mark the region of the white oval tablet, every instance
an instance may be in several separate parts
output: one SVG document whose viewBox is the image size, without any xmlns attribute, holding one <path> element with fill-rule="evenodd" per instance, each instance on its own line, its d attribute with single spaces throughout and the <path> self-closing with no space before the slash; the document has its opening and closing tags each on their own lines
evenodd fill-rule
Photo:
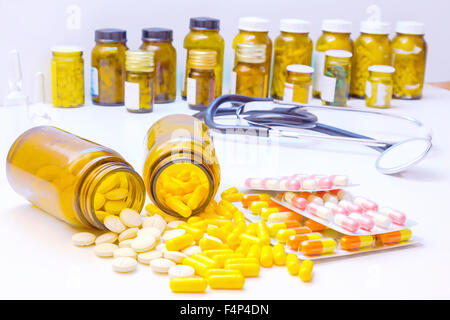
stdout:
<svg viewBox="0 0 450 320">
<path fill-rule="evenodd" d="M 175 221 L 171 221 L 167 223 L 167 229 L 171 230 L 176 229 L 177 229 L 178 225 L 182 223 L 185 223 L 185 221 L 179 220 L 173 220 Z"/>
<path fill-rule="evenodd" d="M 102 234 L 96 238 L 95 243 L 97 245 L 104 243 L 114 243 L 118 238 L 117 234 L 112 232 L 107 232 Z"/>
<path fill-rule="evenodd" d="M 126 240 L 119 242 L 119 248 L 131 248 L 131 243 L 133 239 L 129 239 L 127 240 Z"/>
<path fill-rule="evenodd" d="M 155 247 L 156 243 L 156 238 L 152 236 L 139 236 L 131 241 L 131 248 L 137 252 L 145 252 L 149 251 Z"/>
<path fill-rule="evenodd" d="M 173 230 L 169 230 L 163 233 L 163 234 L 161 237 L 162 241 L 166 242 L 166 241 L 183 235 L 187 232 L 183 229 L 175 229 Z"/>
<path fill-rule="evenodd" d="M 178 264 L 182 263 L 183 258 L 187 257 L 186 256 L 184 253 L 177 251 L 164 251 L 163 254 L 164 258 L 168 259 Z"/>
<path fill-rule="evenodd" d="M 116 244 L 110 243 L 102 243 L 95 246 L 94 251 L 95 255 L 99 257 L 112 257 L 114 252 L 114 251 L 118 249 L 118 247 Z"/>
<path fill-rule="evenodd" d="M 136 237 L 139 230 L 138 228 L 131 228 L 124 230 L 118 237 L 119 243 L 125 240 L 137 238 Z"/>
<path fill-rule="evenodd" d="M 115 259 L 114 260 L 112 266 L 113 270 L 117 272 L 123 273 L 135 271 L 137 266 L 137 262 L 135 259 L 128 257 L 119 257 Z"/>
<path fill-rule="evenodd" d="M 153 271 L 159 273 L 168 273 L 168 271 L 171 267 L 176 266 L 176 263 L 168 259 L 163 258 L 160 258 L 150 261 L 150 266 Z"/>
<path fill-rule="evenodd" d="M 133 258 L 135 259 L 137 254 L 136 253 L 132 248 L 119 248 L 115 250 L 114 250 L 113 254 L 114 258 L 121 257 L 128 257 Z"/>
<path fill-rule="evenodd" d="M 182 265 L 178 265 L 171 267 L 168 272 L 169 278 L 173 278 L 188 277 L 194 276 L 195 272 L 194 268 L 190 267 L 192 266 Z"/>
<path fill-rule="evenodd" d="M 138 237 L 152 236 L 159 240 L 161 236 L 161 230 L 155 227 L 144 227 L 144 228 L 139 230 L 137 233 Z"/>
<path fill-rule="evenodd" d="M 167 249 L 165 243 L 161 243 L 160 245 L 159 243 L 156 247 L 156 250 L 162 252 L 167 251 Z"/>
<path fill-rule="evenodd" d="M 74 234 L 72 237 L 72 241 L 74 245 L 79 246 L 87 246 L 91 245 L 95 242 L 96 238 L 97 237 L 93 234 L 88 232 L 81 232 Z"/>
<path fill-rule="evenodd" d="M 162 233 L 165 229 L 167 225 L 166 221 L 160 215 L 156 214 L 152 215 L 154 216 L 143 218 L 142 224 L 143 228 L 152 227 L 158 228 Z"/>
<path fill-rule="evenodd" d="M 116 233 L 120 233 L 126 229 L 125 225 L 122 222 L 119 217 L 118 217 L 114 215 L 109 215 L 107 216 L 106 216 L 103 222 L 106 228 L 111 231 Z"/>
<path fill-rule="evenodd" d="M 187 256 L 189 256 L 196 253 L 201 253 L 201 248 L 199 246 L 193 245 L 195 246 L 191 246 L 183 250 L 182 249 L 182 254 L 183 253 Z"/>
<path fill-rule="evenodd" d="M 124 208 L 120 213 L 120 219 L 123 223 L 125 225 L 130 228 L 137 227 L 141 226 L 142 222 L 141 217 L 138 212 L 128 208 Z"/>
<path fill-rule="evenodd" d="M 162 252 L 154 250 L 152 251 L 150 251 L 143 253 L 138 254 L 137 259 L 140 263 L 147 264 L 149 264 L 152 260 L 160 258 L 164 257 L 163 256 Z"/>
</svg>

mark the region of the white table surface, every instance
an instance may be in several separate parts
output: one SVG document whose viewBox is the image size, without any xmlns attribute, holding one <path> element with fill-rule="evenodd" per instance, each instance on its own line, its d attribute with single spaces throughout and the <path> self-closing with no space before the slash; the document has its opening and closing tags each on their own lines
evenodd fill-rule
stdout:
<svg viewBox="0 0 450 320">
<path fill-rule="evenodd" d="M 18 135 L 31 125 L 25 107 L 8 108 L 0 107 L 0 155 L 2 159 L 0 170 L 0 231 L 1 247 L 0 270 L 0 298 L 54 298 L 197 299 L 316 299 L 341 298 L 345 299 L 450 298 L 450 252 L 448 236 L 450 229 L 450 203 L 447 199 L 450 189 L 450 91 L 427 86 L 422 101 L 393 101 L 394 107 L 386 112 L 407 114 L 416 117 L 433 130 L 433 148 L 425 160 L 406 172 L 390 176 L 378 173 L 374 166 L 377 152 L 365 147 L 338 143 L 304 141 L 276 142 L 268 143 L 263 139 L 256 141 L 240 137 L 215 135 L 216 148 L 221 166 L 222 179 L 219 191 L 232 186 L 243 187 L 244 178 L 250 176 L 265 176 L 288 175 L 295 173 L 346 173 L 360 186 L 352 188 L 352 193 L 367 196 L 381 204 L 389 205 L 401 210 L 418 223 L 412 232 L 423 240 L 420 245 L 381 252 L 333 259 L 317 262 L 314 269 L 314 280 L 310 283 L 302 283 L 299 278 L 290 276 L 285 267 L 262 268 L 259 278 L 247 279 L 243 291 L 209 291 L 202 295 L 175 294 L 170 291 L 168 276 L 154 274 L 148 266 L 139 265 L 137 271 L 131 274 L 117 274 L 111 270 L 111 259 L 101 259 L 94 256 L 92 248 L 80 248 L 72 246 L 71 237 L 76 230 L 32 206 L 10 188 L 6 179 L 4 162 L 9 146 Z M 123 109 L 91 106 L 68 110 L 50 108 L 53 125 L 117 150 L 140 171 L 144 154 L 143 140 L 146 132 L 153 122 L 168 113 L 192 113 L 182 100 L 172 104 L 156 105 L 153 114 L 130 114 Z M 368 118 L 364 121 L 356 119 L 352 114 L 342 112 L 332 115 L 334 121 L 348 129 L 369 131 L 374 134 L 405 132 L 412 133 L 411 129 L 392 124 L 385 119 Z M 350 107 L 363 107 L 363 101 L 350 100 Z"/>
</svg>

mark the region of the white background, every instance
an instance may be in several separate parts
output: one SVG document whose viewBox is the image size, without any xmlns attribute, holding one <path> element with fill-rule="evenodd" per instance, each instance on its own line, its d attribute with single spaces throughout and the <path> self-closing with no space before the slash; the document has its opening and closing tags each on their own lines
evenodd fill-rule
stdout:
<svg viewBox="0 0 450 320">
<path fill-rule="evenodd" d="M 450 1 L 446 0 L 339 0 L 316 0 L 312 1 L 288 0 L 232 0 L 222 1 L 200 0 L 167 0 L 161 1 L 143 0 L 57 0 L 0 0 L 0 25 L 2 32 L 2 44 L 0 48 L 0 70 L 4 70 L 7 61 L 6 56 L 9 49 L 19 49 L 22 58 L 25 94 L 31 95 L 33 75 L 38 71 L 46 73 L 47 97 L 51 97 L 50 84 L 50 73 L 51 47 L 60 44 L 72 44 L 81 45 L 84 49 L 86 84 L 87 90 L 89 82 L 90 53 L 94 45 L 94 30 L 98 28 L 111 27 L 127 29 L 129 49 L 139 48 L 141 41 L 141 29 L 145 27 L 166 27 L 174 29 L 174 42 L 178 55 L 178 66 L 182 65 L 182 56 L 183 40 L 188 31 L 189 17 L 204 16 L 216 17 L 221 20 L 221 34 L 225 40 L 226 51 L 225 56 L 224 88 L 228 85 L 232 53 L 231 48 L 232 40 L 238 31 L 238 18 L 242 16 L 261 16 L 270 20 L 270 36 L 273 40 L 279 33 L 279 19 L 284 18 L 297 18 L 309 20 L 312 28 L 311 37 L 314 41 L 320 36 L 321 19 L 330 18 L 348 19 L 353 22 L 353 40 L 359 35 L 359 22 L 366 19 L 366 8 L 373 3 L 381 7 L 383 20 L 391 23 L 391 35 L 394 35 L 394 23 L 399 20 L 416 20 L 424 22 L 426 26 L 426 39 L 429 45 L 426 73 L 426 81 L 441 81 L 448 80 L 450 65 L 448 61 L 448 40 Z M 7 85 L 4 72 L 0 72 L 0 102 L 6 93 Z M 80 9 L 79 29 L 72 29 L 77 27 L 77 15 L 73 13 L 73 5 Z"/>
<path fill-rule="evenodd" d="M 348 174 L 359 185 L 352 192 L 370 197 L 382 205 L 390 205 L 403 211 L 419 224 L 412 231 L 423 240 L 419 246 L 320 262 L 316 264 L 313 283 L 305 284 L 281 267 L 262 270 L 260 278 L 247 280 L 243 291 L 210 291 L 205 295 L 175 295 L 169 290 L 167 277 L 153 274 L 149 268 L 140 265 L 136 273 L 125 275 L 116 274 L 111 269 L 111 260 L 95 258 L 91 248 L 76 248 L 71 243 L 72 228 L 35 208 L 10 188 L 6 180 L 4 160 L 0 161 L 0 242 L 2 246 L 0 269 L 0 298 L 121 298 L 164 299 L 192 298 L 203 299 L 302 299 L 335 298 L 349 299 L 432 298 L 450 298 L 450 251 L 448 247 L 448 233 L 450 226 L 450 205 L 447 199 L 450 185 L 450 145 L 448 123 L 450 115 L 450 92 L 426 86 L 422 101 L 394 101 L 390 113 L 406 113 L 418 118 L 434 131 L 433 147 L 428 157 L 416 167 L 403 173 L 390 176 L 380 174 L 374 168 L 376 153 L 368 148 L 330 143 L 315 143 L 305 140 L 279 144 L 232 137 L 225 139 L 217 134 L 215 140 L 222 173 L 221 190 L 233 186 L 241 187 L 246 176 L 287 175 L 299 172 Z M 356 22 L 363 18 L 366 6 L 375 1 L 217 1 L 8 1 L 2 0 L 0 11 L 3 41 L 0 52 L 0 62 L 5 63 L 5 53 L 8 48 L 18 48 L 22 54 L 26 90 L 30 89 L 31 77 L 37 70 L 49 73 L 50 45 L 68 43 L 83 45 L 89 53 L 93 45 L 94 29 L 107 26 L 122 27 L 128 30 L 129 48 L 136 48 L 140 42 L 140 28 L 150 26 L 174 27 L 176 48 L 181 49 L 182 40 L 188 29 L 188 16 L 212 15 L 221 18 L 222 34 L 226 40 L 229 64 L 231 39 L 237 33 L 237 17 L 245 15 L 260 15 L 271 19 L 271 38 L 277 34 L 278 20 L 286 16 L 310 19 L 313 24 L 312 38 L 317 39 L 321 18 L 346 18 Z M 88 105 L 79 109 L 66 110 L 49 107 L 54 125 L 117 150 L 140 171 L 144 153 L 143 138 L 150 125 L 163 115 L 175 112 L 189 112 L 184 101 L 172 104 L 157 105 L 153 114 L 140 115 L 127 113 L 123 108 L 107 108 Z M 449 1 L 377 1 L 384 9 L 384 19 L 392 23 L 399 19 L 414 19 L 424 21 L 427 27 L 427 39 L 430 45 L 427 74 L 429 80 L 448 80 L 447 41 Z M 398 131 L 411 133 L 411 129 L 380 119 L 357 119 L 344 113 L 321 118 L 345 128 L 377 136 L 384 134 L 402 136 Z M 0 108 L 0 159 L 4 159 L 13 140 L 31 124 L 25 107 Z M 81 30 L 66 30 L 66 7 L 77 2 L 82 8 Z M 0 97 L 6 86 L 3 71 L 0 75 Z M 350 107 L 363 107 L 363 101 L 351 100 Z M 86 54 L 86 69 L 89 65 L 89 54 Z"/>
</svg>

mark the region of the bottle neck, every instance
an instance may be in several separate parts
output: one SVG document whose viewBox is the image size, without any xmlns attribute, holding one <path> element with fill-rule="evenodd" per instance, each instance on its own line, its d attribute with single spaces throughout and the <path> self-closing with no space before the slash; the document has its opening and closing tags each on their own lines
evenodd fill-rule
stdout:
<svg viewBox="0 0 450 320">
<path fill-rule="evenodd" d="M 96 214 L 94 206 L 94 198 L 101 183 L 114 174 L 122 174 L 126 177 L 128 184 L 127 208 L 130 208 L 138 212 L 142 210 L 145 200 L 145 187 L 141 177 L 133 169 L 129 164 L 118 158 L 110 157 L 98 158 L 94 163 L 88 165 L 82 178 L 75 192 L 76 196 L 74 206 L 78 218 L 84 225 L 100 229 L 106 229 L 103 223 Z"/>
</svg>

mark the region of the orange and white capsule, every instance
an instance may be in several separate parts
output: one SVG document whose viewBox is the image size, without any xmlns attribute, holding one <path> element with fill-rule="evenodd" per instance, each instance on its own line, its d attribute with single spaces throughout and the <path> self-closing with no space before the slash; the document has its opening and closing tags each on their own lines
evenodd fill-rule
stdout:
<svg viewBox="0 0 450 320">
<path fill-rule="evenodd" d="M 405 229 L 397 231 L 381 234 L 377 236 L 382 243 L 385 244 L 390 244 L 409 240 L 411 238 L 412 234 L 410 229 Z"/>
<path fill-rule="evenodd" d="M 321 239 L 322 235 L 319 233 L 309 233 L 305 234 L 302 234 L 292 235 L 287 239 L 286 243 L 289 248 L 296 251 L 301 250 L 301 246 L 302 242 L 308 240 Z"/>
<path fill-rule="evenodd" d="M 336 248 L 336 243 L 334 239 L 329 238 L 325 238 L 323 239 L 319 239 L 309 240 L 302 242 L 301 251 L 306 255 L 320 255 L 334 252 Z"/>
<path fill-rule="evenodd" d="M 278 232 L 276 235 L 276 239 L 280 242 L 285 243 L 288 239 L 290 236 L 294 235 L 311 233 L 313 231 L 307 227 L 298 227 L 296 228 L 282 229 L 278 231 Z"/>
<path fill-rule="evenodd" d="M 301 226 L 300 222 L 296 220 L 291 220 L 293 221 L 287 221 L 275 223 L 271 224 L 269 227 L 270 236 L 275 237 L 279 230 L 284 229 L 294 228 L 301 227 Z"/>
<path fill-rule="evenodd" d="M 339 241 L 341 249 L 346 250 L 355 250 L 372 246 L 372 245 L 374 241 L 374 237 L 370 235 L 362 235 L 358 236 L 346 236 L 342 237 Z"/>
</svg>

